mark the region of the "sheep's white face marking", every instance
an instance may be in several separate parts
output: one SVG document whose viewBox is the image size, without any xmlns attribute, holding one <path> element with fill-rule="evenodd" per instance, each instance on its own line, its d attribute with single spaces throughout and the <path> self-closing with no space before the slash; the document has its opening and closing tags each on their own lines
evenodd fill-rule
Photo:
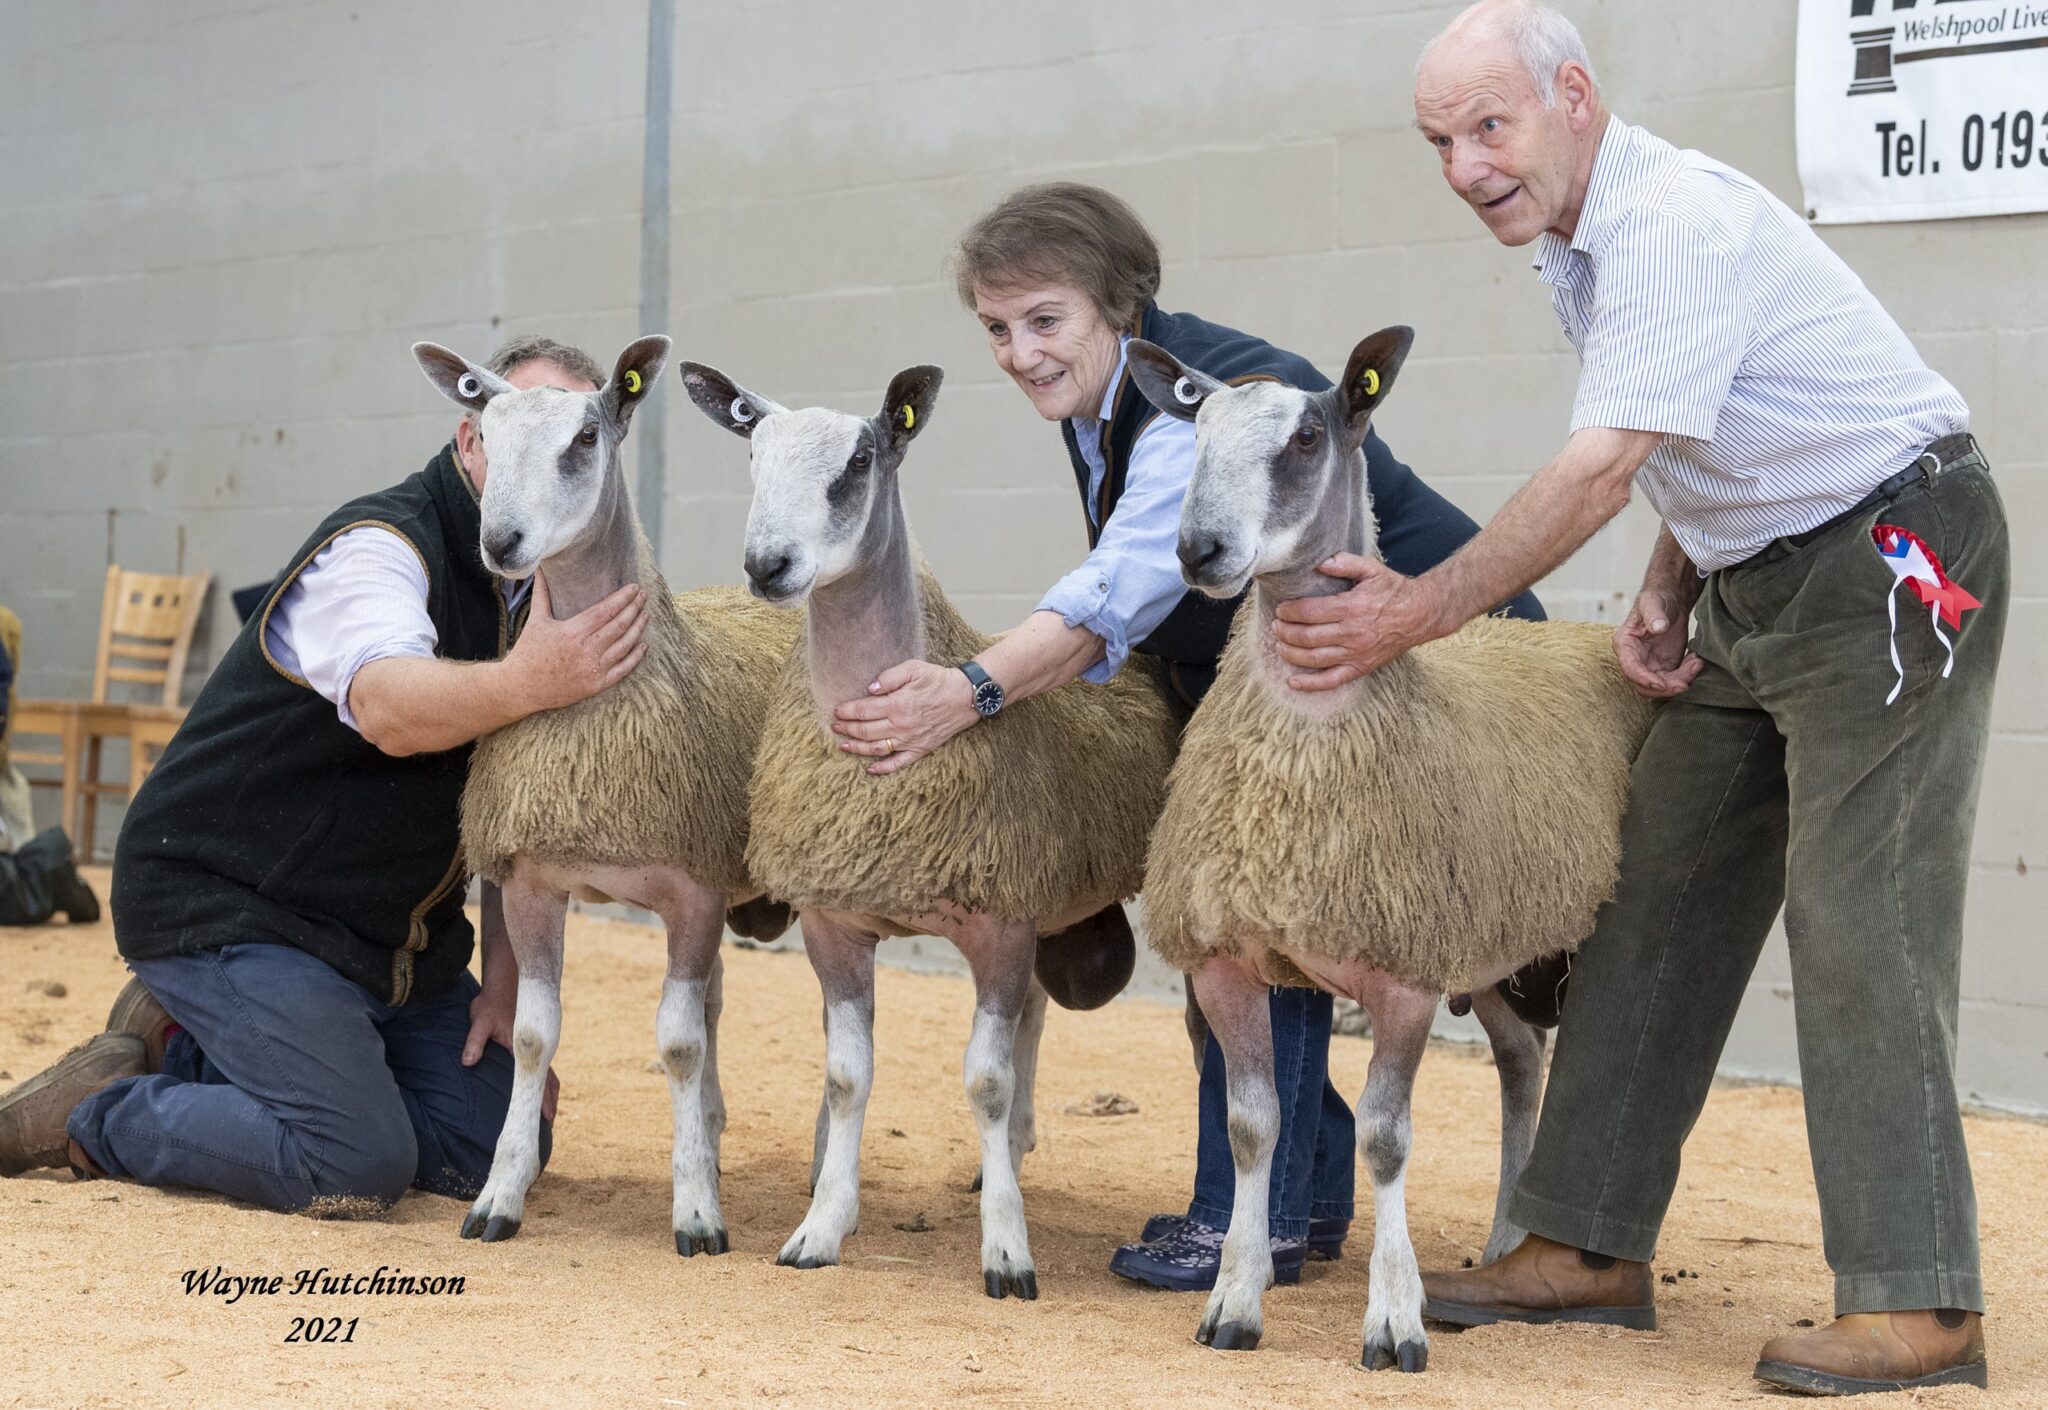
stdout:
<svg viewBox="0 0 2048 1410">
<path fill-rule="evenodd" d="M 611 461 L 622 430 L 605 422 L 598 396 L 541 387 L 494 396 L 478 420 L 489 467 L 481 502 L 483 559 L 490 571 L 512 579 L 528 577 L 541 562 L 579 542 L 603 496 Z"/>
<path fill-rule="evenodd" d="M 754 594 L 772 602 L 795 606 L 814 588 L 840 579 L 861 561 L 860 549 L 871 509 L 878 453 L 871 420 L 819 407 L 777 412 L 759 419 L 751 434 L 750 470 L 755 487 L 746 533 L 746 566 Z"/>
<path fill-rule="evenodd" d="M 1238 595 L 1253 577 L 1303 566 L 1295 562 L 1327 496 L 1332 474 L 1351 462 L 1326 396 L 1264 381 L 1215 390 L 1202 404 L 1196 420 L 1198 441 L 1195 467 L 1184 502 L 1179 545 L 1185 580 L 1198 590 L 1221 599 Z"/>
</svg>

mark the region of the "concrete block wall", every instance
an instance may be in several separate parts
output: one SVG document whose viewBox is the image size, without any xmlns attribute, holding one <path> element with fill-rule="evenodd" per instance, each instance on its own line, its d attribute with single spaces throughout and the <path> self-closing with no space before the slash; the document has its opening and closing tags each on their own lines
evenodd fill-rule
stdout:
<svg viewBox="0 0 2048 1410">
<path fill-rule="evenodd" d="M 49 695 L 85 689 L 103 565 L 210 567 L 225 587 L 266 579 L 331 504 L 418 467 L 453 424 L 405 353 L 422 336 L 478 353 L 515 331 L 547 331 L 609 357 L 636 325 L 646 10 L 637 0 L 416 6 L 389 0 L 47 6 L 0 3 L 0 600 L 23 612 L 32 644 L 24 688 Z M 671 331 L 682 351 L 784 401 L 869 410 L 900 366 L 936 360 L 949 374 L 934 424 L 905 469 L 910 515 L 933 564 L 977 622 L 1010 626 L 1082 551 L 1079 512 L 1057 438 L 994 369 L 978 326 L 955 302 L 944 261 L 958 230 L 1005 191 L 1026 181 L 1073 176 L 1123 193 L 1151 223 L 1167 259 L 1163 303 L 1258 331 L 1333 370 L 1361 334 L 1396 320 L 1418 327 L 1417 349 L 1378 424 L 1395 449 L 1474 516 L 1486 518 L 1561 441 L 1576 367 L 1522 251 L 1502 250 L 1447 190 L 1411 119 L 1412 64 L 1456 0 L 1308 0 L 1262 8 L 1216 0 L 968 9 L 931 0 L 747 0 L 721 9 L 679 4 L 674 67 Z M 2034 390 L 2048 352 L 2048 287 L 2035 266 L 2048 215 L 1823 230 L 1969 401 L 2014 520 L 2016 594 L 1975 851 L 1963 1027 L 1963 1082 L 1974 1099 L 2048 1111 L 2048 992 L 2035 959 L 2048 839 L 2048 571 L 2034 552 L 2048 526 L 2048 404 Z M 1751 173 L 1795 206 L 1792 4 L 1736 0 L 1710 7 L 1560 0 L 1582 26 L 1614 109 Z M 744 448 L 672 401 L 661 556 L 676 585 L 736 580 L 748 493 Z M 1624 611 L 1656 525 L 1637 505 L 1541 587 L 1554 613 L 1613 621 Z M 1731 1071 L 1793 1075 L 1787 967 L 1781 940 L 1768 952 L 1728 1056 Z M 210 607 L 200 656 L 215 659 L 234 627 L 224 596 Z"/>
</svg>

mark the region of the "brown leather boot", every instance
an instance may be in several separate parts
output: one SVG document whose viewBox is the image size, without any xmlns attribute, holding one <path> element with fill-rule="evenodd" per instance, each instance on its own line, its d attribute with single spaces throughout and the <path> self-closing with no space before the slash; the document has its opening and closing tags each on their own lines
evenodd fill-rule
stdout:
<svg viewBox="0 0 2048 1410">
<path fill-rule="evenodd" d="M 166 1010 L 139 978 L 131 977 L 112 1005 L 105 1028 L 107 1033 L 125 1033 L 139 1038 L 144 1042 L 146 1053 L 145 1072 L 156 1073 L 162 1070 L 163 1054 L 173 1022 Z"/>
<path fill-rule="evenodd" d="M 1532 1323 L 1587 1322 L 1651 1331 L 1656 1325 L 1650 1265 L 1591 1254 L 1531 1234 L 1514 1251 L 1489 1264 L 1466 1270 L 1423 1273 L 1424 1317 L 1452 1326 L 1469 1327 L 1505 1322 Z"/>
<path fill-rule="evenodd" d="M 143 1041 L 131 1035 L 102 1033 L 65 1054 L 50 1068 L 0 1097 L 0 1175 L 16 1175 L 35 1168 L 62 1168 L 69 1164 L 66 1122 L 75 1105 L 115 1080 L 144 1072 L 145 1052 Z"/>
<path fill-rule="evenodd" d="M 1763 1347 L 1754 1377 L 1776 1387 L 1817 1395 L 1848 1395 L 1954 1384 L 1986 1387 L 1987 1377 L 1981 1314 L 1951 1309 L 1845 1314 L 1823 1329 L 1778 1337 Z"/>
</svg>

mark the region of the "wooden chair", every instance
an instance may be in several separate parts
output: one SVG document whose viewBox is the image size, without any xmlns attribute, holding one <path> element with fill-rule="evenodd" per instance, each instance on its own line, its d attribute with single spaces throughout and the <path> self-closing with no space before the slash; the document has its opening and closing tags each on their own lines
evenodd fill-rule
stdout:
<svg viewBox="0 0 2048 1410">
<path fill-rule="evenodd" d="M 127 796 L 148 768 L 147 747 L 166 741 L 183 713 L 179 700 L 184 672 L 210 575 L 166 576 L 129 572 L 111 565 L 107 572 L 91 700 L 18 700 L 13 721 L 14 733 L 54 737 L 57 749 L 32 752 L 14 747 L 13 762 L 53 766 L 61 770 L 58 779 L 32 779 L 32 783 L 61 789 L 61 823 L 72 836 L 81 862 L 94 856 L 98 797 L 107 794 Z M 102 741 L 125 737 L 146 756 L 139 773 L 132 758 L 129 778 L 110 782 L 100 779 Z M 109 688 L 118 683 L 144 699 L 109 701 Z M 132 739 L 141 709 L 146 742 Z"/>
</svg>

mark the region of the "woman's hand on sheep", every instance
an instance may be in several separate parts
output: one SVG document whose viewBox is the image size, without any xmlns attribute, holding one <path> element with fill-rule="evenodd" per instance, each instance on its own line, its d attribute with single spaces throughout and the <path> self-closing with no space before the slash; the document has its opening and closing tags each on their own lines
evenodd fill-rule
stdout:
<svg viewBox="0 0 2048 1410">
<path fill-rule="evenodd" d="M 981 718 L 973 706 L 972 685 L 959 669 L 913 659 L 888 668 L 871 684 L 868 696 L 843 703 L 835 710 L 832 727 L 843 751 L 875 759 L 866 772 L 877 776 L 892 773 L 928 754 Z"/>
<path fill-rule="evenodd" d="M 1280 658 L 1295 669 L 1288 682 L 1292 688 L 1312 692 L 1332 689 L 1364 676 L 1421 643 L 1443 636 L 1440 605 L 1426 579 L 1410 579 L 1378 560 L 1341 553 L 1319 565 L 1325 575 L 1351 580 L 1354 586 L 1338 594 L 1289 600 L 1279 605 L 1272 628 Z"/>
<path fill-rule="evenodd" d="M 574 617 L 559 621 L 554 618 L 544 574 L 534 574 L 532 605 L 525 625 L 503 664 L 514 683 L 514 692 L 528 713 L 565 706 L 586 699 L 620 680 L 636 666 L 645 653 L 646 596 L 640 585 L 628 583 Z"/>
<path fill-rule="evenodd" d="M 1643 697 L 1666 700 L 1685 692 L 1703 667 L 1704 661 L 1688 649 L 1687 611 L 1681 606 L 1676 593 L 1661 588 L 1645 587 L 1638 595 L 1626 620 L 1614 635 L 1614 648 L 1624 675 Z"/>
</svg>

